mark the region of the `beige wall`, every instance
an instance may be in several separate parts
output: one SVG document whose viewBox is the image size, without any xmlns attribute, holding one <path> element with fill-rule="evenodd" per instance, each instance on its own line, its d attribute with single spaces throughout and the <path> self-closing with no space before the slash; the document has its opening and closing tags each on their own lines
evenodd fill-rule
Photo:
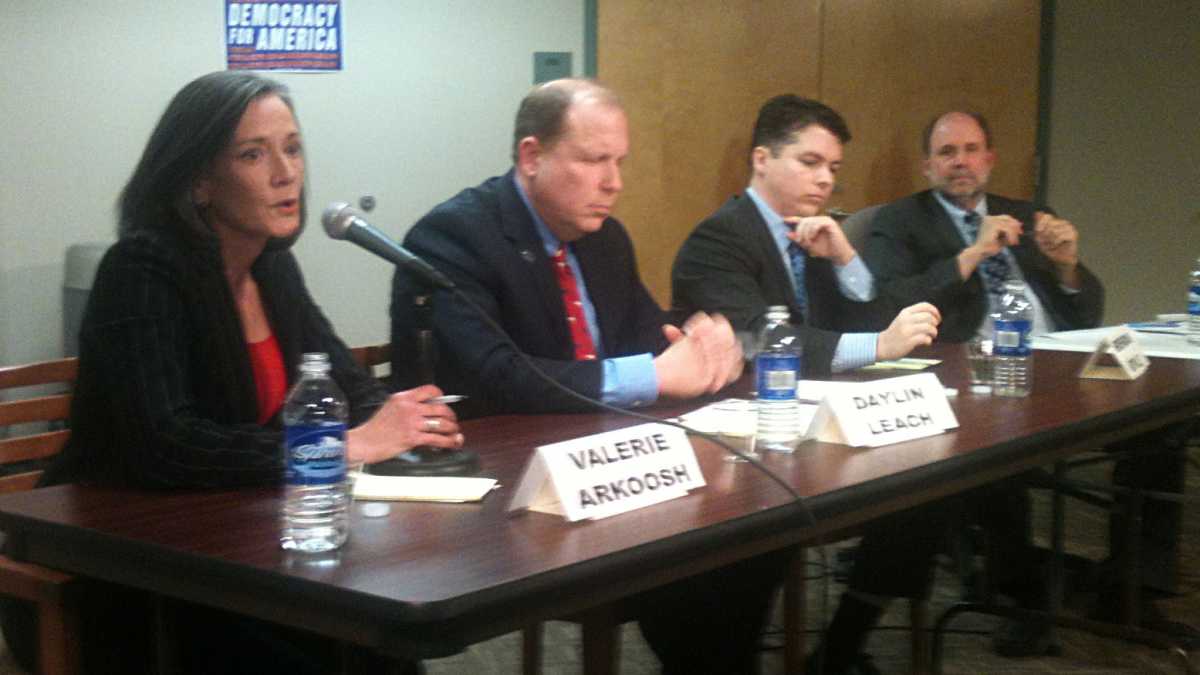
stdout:
<svg viewBox="0 0 1200 675">
<path fill-rule="evenodd" d="M 581 0 L 449 0 L 434 3 L 417 0 L 351 0 L 344 4 L 345 70 L 335 74 L 277 74 L 293 91 L 305 137 L 309 196 L 308 229 L 295 248 L 313 296 L 349 344 L 369 344 L 388 340 L 391 266 L 347 244 L 329 241 L 317 223 L 325 204 L 373 195 L 379 205 L 370 217 L 377 226 L 399 239 L 425 211 L 465 187 L 508 169 L 513 113 L 532 83 L 532 51 L 583 51 L 584 6 Z M 4 64 L 0 106 L 0 366 L 62 356 L 62 294 L 64 255 L 69 244 L 115 238 L 114 204 L 163 108 L 178 89 L 198 75 L 225 67 L 222 41 L 223 3 L 214 1 L 92 0 L 26 2 L 0 1 L 0 63 Z M 573 60 L 579 73 L 583 58 Z"/>
<path fill-rule="evenodd" d="M 1185 312 L 1185 278 L 1200 249 L 1200 2 L 1161 0 L 1132 3 L 1116 0 L 1058 0 L 1055 18 L 1053 84 L 1047 185 L 1049 203 L 1079 226 L 1084 259 L 1105 282 L 1107 293 L 1106 324 L 1149 317 L 1159 312 Z"/>
</svg>

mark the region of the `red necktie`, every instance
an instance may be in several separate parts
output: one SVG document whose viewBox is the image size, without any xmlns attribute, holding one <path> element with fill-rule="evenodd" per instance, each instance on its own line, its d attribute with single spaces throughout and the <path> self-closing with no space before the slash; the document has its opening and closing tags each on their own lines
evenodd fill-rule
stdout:
<svg viewBox="0 0 1200 675">
<path fill-rule="evenodd" d="M 568 323 L 574 345 L 575 359 L 580 360 L 592 360 L 596 358 L 596 350 L 589 331 L 576 279 L 566 258 L 564 246 L 560 246 L 553 256 L 554 269 L 561 289 Z"/>
</svg>

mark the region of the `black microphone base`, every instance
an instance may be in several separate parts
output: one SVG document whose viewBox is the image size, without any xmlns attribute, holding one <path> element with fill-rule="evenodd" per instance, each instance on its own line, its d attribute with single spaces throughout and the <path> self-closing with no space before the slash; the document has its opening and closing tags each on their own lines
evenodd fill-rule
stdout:
<svg viewBox="0 0 1200 675">
<path fill-rule="evenodd" d="M 395 476 L 472 476 L 477 474 L 480 468 L 479 457 L 476 452 L 468 450 L 450 450 L 425 446 L 421 446 L 412 449 L 391 459 L 369 465 L 366 470 L 369 474 Z"/>
</svg>

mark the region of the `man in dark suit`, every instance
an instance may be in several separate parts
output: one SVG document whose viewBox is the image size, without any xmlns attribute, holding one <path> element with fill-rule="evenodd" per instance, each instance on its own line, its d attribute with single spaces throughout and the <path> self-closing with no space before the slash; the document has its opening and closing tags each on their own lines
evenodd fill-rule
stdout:
<svg viewBox="0 0 1200 675">
<path fill-rule="evenodd" d="M 864 255 L 877 280 L 881 298 L 893 306 L 923 300 L 936 304 L 943 317 L 940 340 L 965 341 L 990 331 L 988 315 L 998 311 L 1004 279 L 1021 279 L 1027 284 L 1034 309 L 1033 334 L 1100 326 L 1105 292 L 1100 282 L 1078 259 L 1078 231 L 1073 224 L 1027 202 L 985 192 L 995 160 L 987 119 L 975 112 L 950 111 L 934 118 L 925 129 L 923 170 L 932 188 L 884 206 L 874 219 Z M 1187 424 L 1140 435 L 1109 447 L 1109 451 L 1137 453 L 1117 462 L 1113 477 L 1118 484 L 1177 492 L 1183 488 L 1184 446 L 1190 431 Z M 1182 514 L 1178 504 L 1149 499 L 1144 507 L 1141 543 L 1144 580 L 1150 585 L 1171 586 Z M 1029 502 L 999 485 L 997 494 L 1006 494 L 1005 508 L 998 508 L 993 498 L 972 501 L 974 515 L 985 517 L 994 538 L 1028 539 Z M 1110 549 L 1114 559 L 1123 555 L 1124 518 L 1118 514 L 1110 519 Z M 1152 625 L 1171 631 L 1179 626 L 1164 621 L 1152 605 L 1141 609 Z M 1009 640 L 1006 651 L 1020 654 L 1038 650 L 1031 640 Z M 1101 611 L 1118 606 L 1111 589 L 1104 591 Z M 1003 570 L 1021 570 L 1009 558 L 992 567 Z"/>
<path fill-rule="evenodd" d="M 1027 202 L 985 193 L 995 157 L 986 120 L 976 113 L 950 112 L 933 119 L 924 135 L 924 171 L 932 188 L 888 204 L 876 214 L 864 252 L 865 261 L 875 275 L 881 299 L 893 308 L 921 301 L 932 302 L 942 312 L 941 340 L 959 342 L 990 329 L 986 316 L 998 311 L 1004 278 L 1025 280 L 1035 309 L 1034 333 L 1095 327 L 1101 322 L 1104 294 L 1099 280 L 1078 260 L 1078 232 L 1073 224 Z"/>
<path fill-rule="evenodd" d="M 471 395 L 462 410 L 465 416 L 511 412 L 549 412 L 590 409 L 534 374 L 520 359 L 515 350 L 526 352 L 552 379 L 578 393 L 624 407 L 650 404 L 660 397 L 686 398 L 719 390 L 741 374 L 741 354 L 726 320 L 694 315 L 681 330 L 670 325 L 638 277 L 632 244 L 622 225 L 609 214 L 622 187 L 620 166 L 628 147 L 625 115 L 610 91 L 575 81 L 536 91 L 519 110 L 513 149 L 514 168 L 438 205 L 409 231 L 404 244 L 441 270 L 502 327 L 516 349 L 462 302 L 443 292 L 434 296 L 435 336 L 440 353 L 434 378 L 447 390 Z M 424 292 L 403 271 L 395 275 L 392 309 L 394 350 L 407 350 L 412 324 L 412 296 Z M 566 302 L 560 280 L 566 271 L 578 293 Z"/>
<path fill-rule="evenodd" d="M 688 311 L 713 311 L 728 316 L 735 329 L 755 333 L 761 328 L 768 305 L 787 305 L 803 342 L 806 374 L 825 374 L 905 355 L 917 345 L 928 344 L 937 336 L 938 310 L 922 302 L 899 313 L 883 333 L 839 333 L 854 325 L 847 317 L 863 322 L 874 304 L 874 280 L 834 219 L 820 214 L 833 189 L 850 133 L 840 114 L 819 102 L 789 94 L 771 98 L 760 109 L 753 131 L 750 184 L 743 195 L 733 197 L 697 226 L 681 248 L 673 267 L 673 306 Z M 866 527 L 846 591 L 811 663 L 813 670 L 832 675 L 876 672 L 862 645 L 892 596 L 923 597 L 930 578 L 929 569 L 940 544 L 947 506 L 934 504 L 892 515 Z"/>
<path fill-rule="evenodd" d="M 535 377 L 516 352 L 525 351 L 550 378 L 581 394 L 626 407 L 647 404 L 662 396 L 684 398 L 717 391 L 740 375 L 743 355 L 726 320 L 697 314 L 680 329 L 666 324 L 666 315 L 654 302 L 637 275 L 631 241 L 610 212 L 622 187 L 620 165 L 628 151 L 627 117 L 613 93 L 589 80 L 559 80 L 538 87 L 523 100 L 516 118 L 512 171 L 457 194 L 422 218 L 406 236 L 406 246 L 438 268 L 505 330 L 511 344 L 445 290 L 435 293 L 433 325 L 440 352 L 435 379 L 448 391 L 470 393 L 475 413 L 520 413 L 585 410 L 591 407 Z M 636 596 L 639 625 L 668 673 L 756 673 L 757 644 L 775 586 L 781 579 L 789 556 L 783 551 L 737 563 Z M 426 293 L 399 271 L 393 284 L 393 346 L 407 344 L 412 295 Z"/>
<path fill-rule="evenodd" d="M 801 326 L 805 374 L 826 374 L 903 356 L 917 346 L 930 343 L 937 334 L 938 313 L 929 304 L 918 304 L 881 320 L 886 329 L 881 333 L 838 333 L 876 322 L 871 318 L 876 308 L 873 277 L 834 219 L 820 214 L 832 191 L 842 160 L 842 146 L 851 139 L 849 130 L 839 114 L 822 103 L 789 94 L 771 98 L 761 107 L 754 127 L 750 160 L 752 176 L 744 194 L 733 197 L 698 225 L 681 247 L 672 269 L 673 308 L 683 311 L 719 312 L 730 320 L 735 330 L 756 335 L 764 323 L 768 305 L 788 306 L 793 322 Z"/>
</svg>

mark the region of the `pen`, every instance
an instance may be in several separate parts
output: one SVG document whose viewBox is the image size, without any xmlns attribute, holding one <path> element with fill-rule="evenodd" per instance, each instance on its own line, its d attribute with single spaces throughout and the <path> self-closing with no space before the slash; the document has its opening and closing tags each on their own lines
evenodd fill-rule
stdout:
<svg viewBox="0 0 1200 675">
<path fill-rule="evenodd" d="M 827 215 L 840 223 L 842 221 L 848 218 L 852 213 L 842 208 L 834 207 L 827 210 Z"/>
<path fill-rule="evenodd" d="M 436 397 L 422 401 L 423 403 L 434 404 L 442 403 L 443 404 L 447 404 L 456 403 L 465 400 L 469 396 L 456 394 L 449 394 Z"/>
</svg>

